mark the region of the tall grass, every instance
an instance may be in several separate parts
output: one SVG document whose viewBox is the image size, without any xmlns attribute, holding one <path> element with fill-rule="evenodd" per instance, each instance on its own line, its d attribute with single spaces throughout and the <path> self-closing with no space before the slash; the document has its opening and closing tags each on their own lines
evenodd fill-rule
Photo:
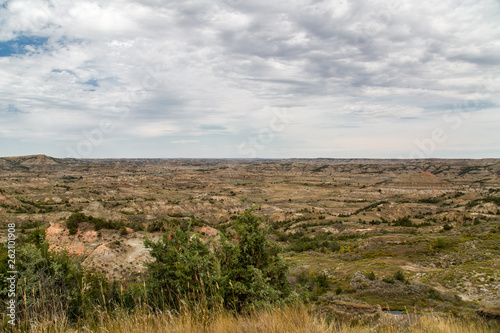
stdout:
<svg viewBox="0 0 500 333">
<path fill-rule="evenodd" d="M 68 332 L 123 333 L 225 333 L 244 332 L 301 333 L 305 332 L 314 333 L 367 333 L 376 332 L 399 333 L 403 332 L 412 333 L 494 333 L 500 331 L 500 325 L 474 321 L 468 321 L 446 316 L 425 316 L 415 317 L 411 320 L 395 320 L 398 316 L 392 317 L 388 315 L 378 322 L 368 326 L 352 325 L 335 321 L 329 322 L 322 317 L 310 312 L 305 306 L 297 305 L 280 308 L 273 307 L 251 311 L 245 314 L 237 314 L 224 310 L 213 312 L 209 318 L 186 307 L 175 314 L 168 311 L 158 314 L 147 307 L 132 313 L 117 312 L 111 317 L 105 311 L 98 320 L 88 321 L 82 320 L 76 324 L 70 324 L 63 318 L 51 322 L 45 321 L 42 316 L 32 324 L 30 332 L 37 333 Z"/>
</svg>

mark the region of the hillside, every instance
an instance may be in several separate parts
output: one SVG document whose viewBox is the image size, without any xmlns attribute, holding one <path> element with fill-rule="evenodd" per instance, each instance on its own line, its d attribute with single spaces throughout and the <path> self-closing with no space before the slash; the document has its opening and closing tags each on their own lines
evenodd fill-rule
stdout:
<svg viewBox="0 0 500 333">
<path fill-rule="evenodd" d="M 252 208 L 255 214 L 263 217 L 272 232 L 270 236 L 284 248 L 282 256 L 290 265 L 289 282 L 322 312 L 347 315 L 346 301 L 353 313 L 369 316 L 382 310 L 412 308 L 419 311 L 460 312 L 473 314 L 480 310 L 491 311 L 500 308 L 500 160 L 393 160 L 331 159 L 249 160 L 115 159 L 93 160 L 58 159 L 42 155 L 31 156 L 0 158 L 0 219 L 4 229 L 8 223 L 16 223 L 19 232 L 28 237 L 38 227 L 43 229 L 52 249 L 67 249 L 74 255 L 84 255 L 84 265 L 102 270 L 108 277 L 126 282 L 140 281 L 145 269 L 143 262 L 151 259 L 143 244 L 145 238 L 160 239 L 162 227 L 174 223 L 191 221 L 201 238 L 214 239 L 231 228 L 232 221 L 244 210 Z M 65 220 L 76 212 L 111 222 L 97 231 L 93 223 L 80 223 L 76 234 L 70 235 Z M 311 281 L 323 274 L 328 282 L 323 289 L 317 289 Z M 393 278 L 399 270 L 403 275 L 402 279 Z"/>
</svg>

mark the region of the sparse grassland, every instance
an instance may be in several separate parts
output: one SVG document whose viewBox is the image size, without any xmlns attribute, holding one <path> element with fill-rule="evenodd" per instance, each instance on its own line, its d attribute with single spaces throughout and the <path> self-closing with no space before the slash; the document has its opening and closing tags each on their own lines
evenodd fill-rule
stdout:
<svg viewBox="0 0 500 333">
<path fill-rule="evenodd" d="M 234 224 L 240 214 L 251 207 L 270 231 L 268 239 L 279 244 L 282 251 L 280 255 L 290 267 L 287 277 L 292 291 L 306 308 L 285 308 L 279 307 L 238 315 L 225 311 L 214 313 L 209 321 L 194 320 L 197 309 L 176 313 L 166 311 L 159 315 L 137 304 L 135 296 L 128 300 L 135 310 L 128 313 L 99 308 L 105 319 L 75 327 L 74 318 L 60 318 L 65 331 L 134 331 L 133 322 L 144 331 L 217 331 L 218 325 L 227 325 L 238 331 L 271 331 L 274 324 L 293 314 L 318 331 L 358 332 L 381 329 L 381 320 L 388 316 L 381 310 L 408 310 L 418 315 L 408 332 L 490 332 L 484 313 L 497 313 L 500 306 L 500 205 L 498 193 L 500 186 L 500 162 L 496 160 L 454 161 L 429 160 L 401 161 L 379 160 L 299 160 L 277 161 L 201 160 L 110 160 L 86 161 L 44 158 L 39 163 L 23 165 L 23 157 L 14 163 L 0 164 L 0 228 L 6 229 L 7 223 L 17 223 L 18 241 L 39 246 L 48 241 L 51 250 L 67 250 L 72 261 L 102 274 L 107 281 L 121 281 L 126 295 L 128 286 L 136 285 L 135 295 L 140 295 L 148 262 L 153 259 L 143 244 L 145 237 L 157 242 L 170 227 L 191 225 L 193 234 L 204 243 L 213 243 L 222 238 L 235 238 L 238 232 Z M 112 294 L 104 294 L 111 299 L 120 288 L 118 284 Z M 55 326 L 46 322 L 47 331 L 55 330 Z M 400 332 L 388 325 L 383 330 Z M 432 311 L 440 316 L 423 316 Z M 373 313 L 381 315 L 372 322 Z M 359 317 L 345 316 L 355 312 Z M 5 232 L 0 237 L 5 244 Z M 99 295 L 100 287 L 94 290 Z"/>
</svg>

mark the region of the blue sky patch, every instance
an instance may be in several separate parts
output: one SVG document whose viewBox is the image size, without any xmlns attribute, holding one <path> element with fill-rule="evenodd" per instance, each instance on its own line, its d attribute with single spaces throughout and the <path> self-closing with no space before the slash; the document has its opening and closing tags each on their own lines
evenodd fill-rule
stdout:
<svg viewBox="0 0 500 333">
<path fill-rule="evenodd" d="M 82 83 L 85 84 L 90 85 L 95 87 L 99 87 L 99 85 L 98 80 L 97 80 L 93 78 L 87 81 Z"/>
<path fill-rule="evenodd" d="M 3 104 L 5 105 L 0 105 L 0 114 L 3 116 L 12 116 L 15 114 L 21 114 L 25 113 L 25 112 L 19 109 L 13 104 L 6 104 L 8 105 Z"/>
<path fill-rule="evenodd" d="M 15 105 L 10 104 L 8 106 L 8 110 L 6 110 L 10 113 L 21 113 L 23 112 L 14 106 Z"/>
<path fill-rule="evenodd" d="M 28 53 L 26 46 L 30 46 L 37 47 L 42 46 L 47 43 L 48 37 L 28 36 L 20 36 L 16 38 L 5 42 L 0 42 L 0 57 L 9 57 L 15 55 Z"/>
<path fill-rule="evenodd" d="M 464 99 L 462 102 L 450 104 L 442 104 L 430 105 L 418 106 L 421 108 L 427 110 L 435 111 L 452 110 L 480 110 L 492 108 L 499 106 L 495 103 L 487 100 Z"/>
</svg>

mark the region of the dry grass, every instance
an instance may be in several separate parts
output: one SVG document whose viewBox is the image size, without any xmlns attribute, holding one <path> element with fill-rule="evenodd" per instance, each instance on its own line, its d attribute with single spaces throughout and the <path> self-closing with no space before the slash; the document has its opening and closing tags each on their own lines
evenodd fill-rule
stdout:
<svg viewBox="0 0 500 333">
<path fill-rule="evenodd" d="M 201 319 L 197 314 L 187 311 L 174 315 L 168 312 L 160 315 L 153 315 L 149 310 L 139 311 L 131 315 L 123 314 L 117 314 L 110 318 L 105 315 L 97 322 L 81 322 L 77 327 L 69 325 L 65 320 L 55 322 L 48 322 L 40 321 L 33 325 L 29 332 L 37 333 L 68 332 L 123 333 L 223 333 L 270 332 L 275 333 L 314 332 L 363 333 L 376 332 L 399 333 L 403 332 L 414 333 L 492 333 L 499 332 L 500 326 L 496 325 L 489 325 L 475 321 L 465 321 L 450 317 L 430 316 L 417 317 L 413 320 L 393 320 L 383 319 L 371 326 L 351 326 L 346 323 L 329 323 L 324 319 L 312 314 L 303 306 L 282 308 L 276 308 L 256 311 L 246 315 L 234 315 L 228 312 L 222 311 L 216 313 L 210 318 Z M 405 318 L 401 316 L 392 318 Z"/>
</svg>

